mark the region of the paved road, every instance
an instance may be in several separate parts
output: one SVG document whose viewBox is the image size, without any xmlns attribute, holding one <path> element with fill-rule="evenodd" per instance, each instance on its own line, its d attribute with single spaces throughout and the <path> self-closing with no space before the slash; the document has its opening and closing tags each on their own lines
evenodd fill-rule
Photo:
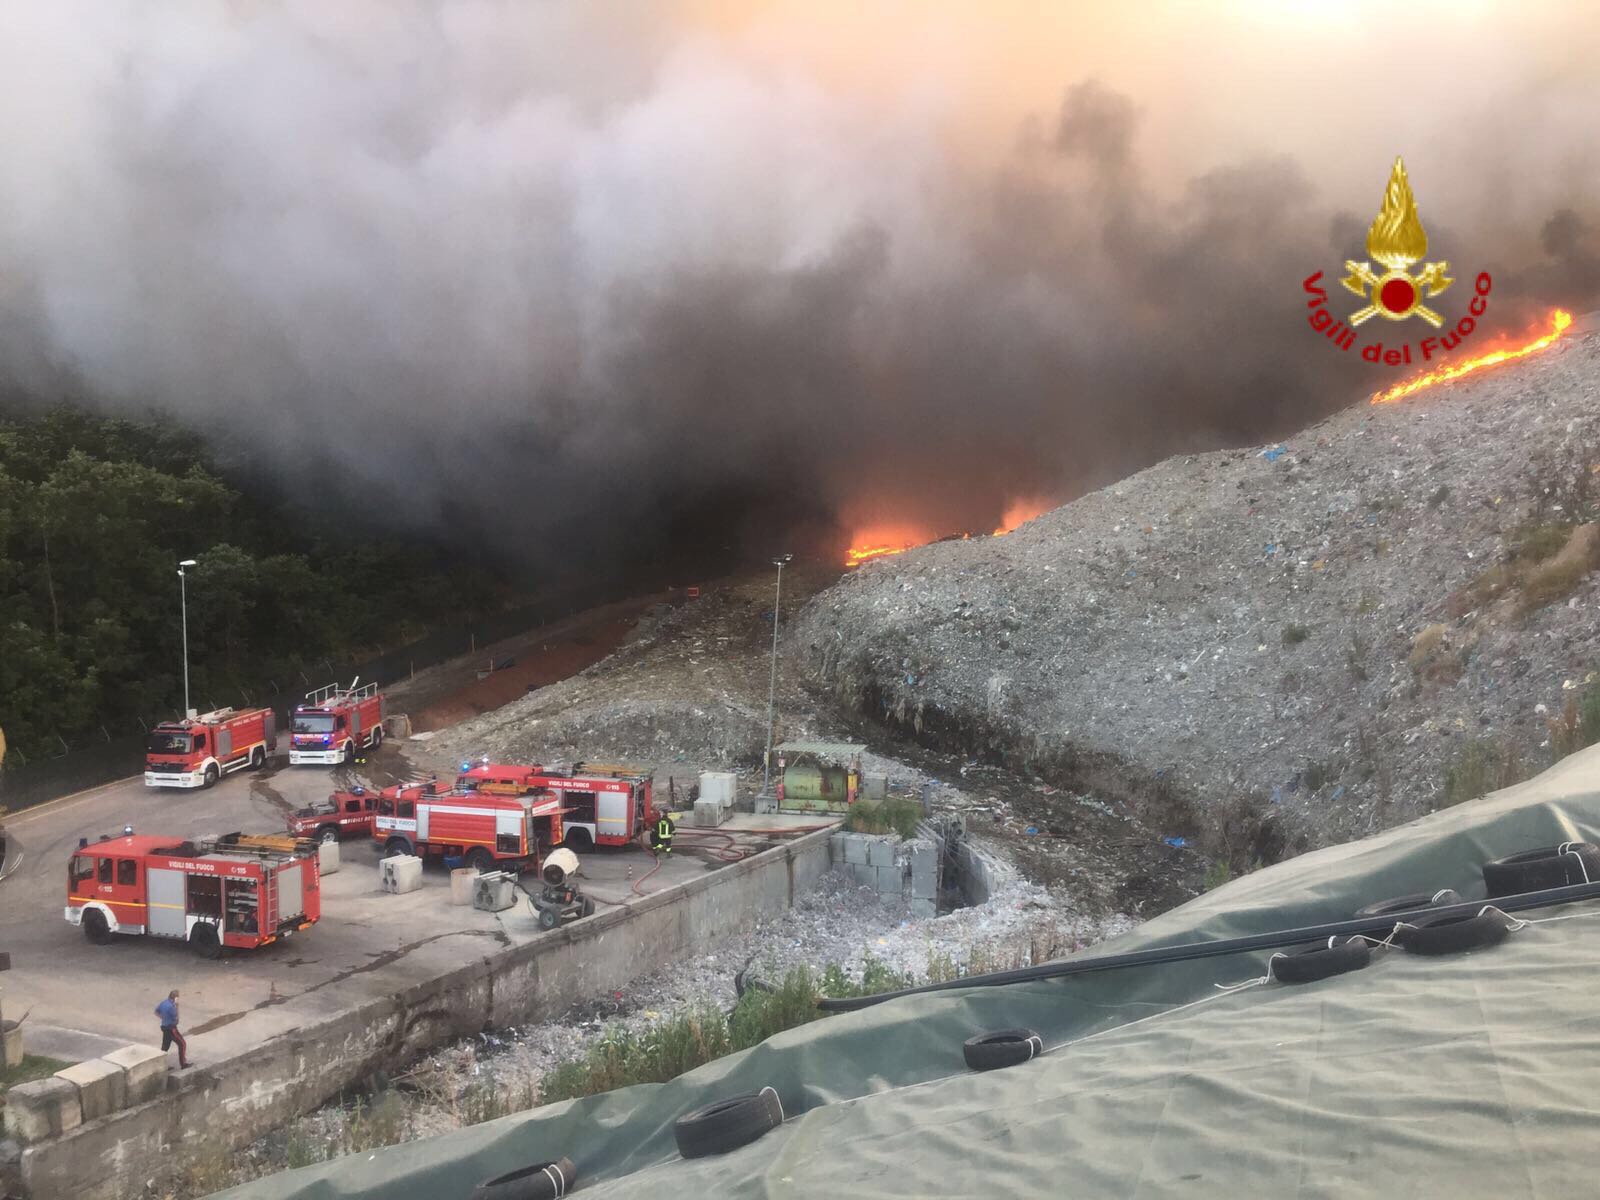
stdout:
<svg viewBox="0 0 1600 1200">
<path fill-rule="evenodd" d="M 116 1045 L 159 1038 L 153 1007 L 172 987 L 180 988 L 183 1023 L 196 1060 L 230 1056 L 311 1017 L 345 1009 L 467 960 L 540 934 L 524 903 L 497 915 L 449 904 L 448 872 L 430 865 L 420 891 L 395 897 L 378 890 L 377 849 L 368 841 L 344 843 L 342 869 L 323 878 L 323 918 L 317 925 L 278 945 L 206 962 L 180 943 L 125 936 L 95 947 L 64 920 L 67 860 L 81 838 L 120 833 L 128 823 L 138 832 L 192 837 L 231 832 L 278 832 L 286 810 L 326 797 L 333 782 L 328 768 L 276 766 L 263 773 L 228 776 L 210 791 L 149 790 L 140 779 L 117 783 L 25 811 L 7 822 L 8 829 L 25 847 L 22 866 L 0 886 L 0 949 L 12 953 L 13 969 L 0 977 L 7 1017 L 32 1010 L 25 1027 L 29 1051 L 72 1060 L 95 1056 Z M 587 855 L 582 868 L 597 899 L 630 895 L 630 869 L 641 876 L 652 865 L 649 853 L 631 848 Z M 648 891 L 701 874 L 706 863 L 680 857 L 649 881 Z"/>
</svg>

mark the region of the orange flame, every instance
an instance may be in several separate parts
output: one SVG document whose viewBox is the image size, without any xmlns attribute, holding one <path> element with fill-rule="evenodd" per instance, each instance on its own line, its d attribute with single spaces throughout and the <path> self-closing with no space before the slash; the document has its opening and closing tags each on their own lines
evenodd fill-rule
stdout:
<svg viewBox="0 0 1600 1200">
<path fill-rule="evenodd" d="M 863 562 L 882 557 L 899 554 L 913 548 L 910 544 L 897 546 L 883 545 L 853 547 L 847 551 L 846 566 L 856 566 Z"/>
<path fill-rule="evenodd" d="M 906 522 L 881 522 L 854 530 L 851 546 L 845 557 L 845 567 L 854 567 L 871 560 L 898 554 L 932 541 L 936 535 L 930 532 L 924 527 Z"/>
<path fill-rule="evenodd" d="M 1016 499 L 1007 505 L 1001 523 L 994 531 L 994 536 L 1000 536 L 1008 533 L 1048 511 L 1054 505 L 1045 499 Z"/>
<path fill-rule="evenodd" d="M 1567 311 L 1556 309 L 1551 315 L 1552 327 L 1550 332 L 1520 347 L 1499 349 L 1475 358 L 1442 366 L 1435 370 L 1373 395 L 1370 402 L 1375 405 L 1394 402 L 1434 385 L 1454 380 L 1473 372 L 1542 351 L 1561 337 L 1572 324 L 1573 318 Z"/>
</svg>

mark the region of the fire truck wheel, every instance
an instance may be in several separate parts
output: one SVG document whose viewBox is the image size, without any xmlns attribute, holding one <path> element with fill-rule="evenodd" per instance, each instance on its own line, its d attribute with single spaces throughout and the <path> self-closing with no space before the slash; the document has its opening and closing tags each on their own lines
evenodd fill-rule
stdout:
<svg viewBox="0 0 1600 1200">
<path fill-rule="evenodd" d="M 402 838 L 395 837 L 389 840 L 385 845 L 383 851 L 383 858 L 391 858 L 412 854 L 412 847 Z"/>
<path fill-rule="evenodd" d="M 372 731 L 369 740 L 371 749 L 375 750 L 380 747 L 384 738 L 384 732 L 382 726 L 375 726 Z"/>
<path fill-rule="evenodd" d="M 213 763 L 206 767 L 203 778 L 203 787 L 208 789 L 214 786 L 218 780 L 219 774 L 217 765 Z"/>
<path fill-rule="evenodd" d="M 482 874 L 489 872 L 493 869 L 494 861 L 492 855 L 481 847 L 476 847 L 465 856 L 465 866 Z"/>
<path fill-rule="evenodd" d="M 770 1130 L 780 1126 L 785 1118 L 781 1102 L 775 1090 L 769 1086 L 758 1092 L 738 1095 L 689 1112 L 678 1118 L 674 1125 L 674 1134 L 680 1153 L 685 1159 L 727 1152 L 751 1143 Z"/>
<path fill-rule="evenodd" d="M 264 748 L 258 746 L 252 751 L 250 761 L 250 768 L 254 770 L 260 770 L 266 766 L 266 756 Z"/>
<path fill-rule="evenodd" d="M 555 1200 L 566 1195 L 576 1182 L 576 1170 L 570 1159 L 564 1157 L 553 1162 L 537 1163 L 481 1182 L 475 1186 L 471 1194 L 471 1200 Z"/>
<path fill-rule="evenodd" d="M 199 923 L 194 926 L 189 939 L 191 947 L 201 958 L 214 959 L 221 957 L 222 947 L 215 927 L 206 923 Z"/>
<path fill-rule="evenodd" d="M 81 919 L 81 927 L 87 940 L 95 945 L 103 945 L 109 943 L 112 937 L 104 915 L 96 909 L 87 909 Z"/>
<path fill-rule="evenodd" d="M 540 928 L 547 931 L 555 928 L 559 923 L 560 919 L 558 914 L 552 909 L 540 909 L 538 920 Z"/>
<path fill-rule="evenodd" d="M 565 831 L 564 838 L 562 845 L 572 850 L 576 853 L 585 853 L 593 849 L 593 842 L 588 830 L 581 828 L 575 828 Z"/>
<path fill-rule="evenodd" d="M 355 756 L 355 750 L 353 742 L 348 742 L 344 745 L 342 759 L 343 765 L 349 766 L 354 762 Z"/>
<path fill-rule="evenodd" d="M 324 825 L 319 828 L 318 833 L 318 840 L 323 843 L 336 843 L 339 839 L 337 827 L 330 825 Z"/>
</svg>

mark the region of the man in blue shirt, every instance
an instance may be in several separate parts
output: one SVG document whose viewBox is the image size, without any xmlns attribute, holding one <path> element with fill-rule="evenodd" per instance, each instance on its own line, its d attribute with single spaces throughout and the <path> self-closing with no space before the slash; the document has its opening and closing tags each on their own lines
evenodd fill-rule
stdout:
<svg viewBox="0 0 1600 1200">
<path fill-rule="evenodd" d="M 175 1043 L 179 1049 L 180 1069 L 186 1069 L 193 1065 L 187 1058 L 186 1042 L 178 1029 L 179 1018 L 178 1005 L 179 990 L 173 989 L 165 1000 L 156 1006 L 155 1012 L 158 1017 L 163 1037 L 162 1050 L 167 1052 Z"/>
</svg>

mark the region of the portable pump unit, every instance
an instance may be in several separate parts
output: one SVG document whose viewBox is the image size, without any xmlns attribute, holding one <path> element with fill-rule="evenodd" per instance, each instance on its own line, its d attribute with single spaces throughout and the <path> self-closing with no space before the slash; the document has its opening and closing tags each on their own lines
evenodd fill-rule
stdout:
<svg viewBox="0 0 1600 1200">
<path fill-rule="evenodd" d="M 573 920 L 592 915 L 595 910 L 594 901 L 582 895 L 575 881 L 579 863 L 576 855 L 570 849 L 560 848 L 549 854 L 541 869 L 542 886 L 539 895 L 529 895 L 530 906 L 536 913 L 539 926 L 546 930 L 554 929 L 564 921 Z"/>
</svg>

